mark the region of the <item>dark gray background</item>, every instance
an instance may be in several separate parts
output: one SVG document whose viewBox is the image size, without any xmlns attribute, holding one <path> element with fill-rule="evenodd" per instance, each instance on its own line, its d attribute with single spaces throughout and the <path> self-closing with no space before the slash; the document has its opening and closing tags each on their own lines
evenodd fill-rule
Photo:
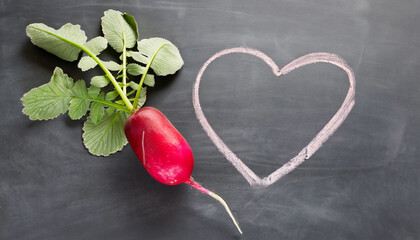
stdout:
<svg viewBox="0 0 420 240">
<path fill-rule="evenodd" d="M 0 33 L 0 102 L 1 106 L 0 183 L 0 239 L 342 239 L 420 239 L 420 207 L 420 81 L 420 1 L 379 0 L 333 1 L 242 0 L 126 1 L 81 0 L 75 1 L 19 1 L 1 0 Z M 89 79 L 100 70 L 82 73 L 74 63 L 68 63 L 32 45 L 25 34 L 25 27 L 32 22 L 41 22 L 56 28 L 68 22 L 80 24 L 90 39 L 100 34 L 100 17 L 111 8 L 132 14 L 138 20 L 141 38 L 164 37 L 179 47 L 185 62 L 183 69 L 174 76 L 159 79 L 156 87 L 149 91 L 147 104 L 162 110 L 191 144 L 196 161 L 193 177 L 225 198 L 242 226 L 245 235 L 240 236 L 221 206 L 212 199 L 185 185 L 171 187 L 160 184 L 147 175 L 129 146 L 107 158 L 94 157 L 85 150 L 81 141 L 82 121 L 71 121 L 66 114 L 52 121 L 31 121 L 22 114 L 21 96 L 32 88 L 48 82 L 55 66 L 59 66 L 74 79 Z M 281 66 L 304 54 L 322 51 L 336 53 L 346 60 L 355 73 L 357 83 L 355 107 L 341 127 L 316 154 L 291 173 L 266 189 L 253 189 L 214 146 L 196 119 L 191 101 L 192 85 L 201 66 L 211 55 L 223 49 L 238 46 L 255 48 L 264 52 Z M 201 103 L 210 123 L 230 148 L 261 177 L 275 170 L 300 151 L 330 119 L 341 104 L 348 88 L 347 76 L 341 69 L 327 64 L 310 65 L 278 78 L 274 77 L 268 67 L 260 59 L 242 54 L 220 58 L 210 66 L 203 77 L 201 88 Z"/>
</svg>

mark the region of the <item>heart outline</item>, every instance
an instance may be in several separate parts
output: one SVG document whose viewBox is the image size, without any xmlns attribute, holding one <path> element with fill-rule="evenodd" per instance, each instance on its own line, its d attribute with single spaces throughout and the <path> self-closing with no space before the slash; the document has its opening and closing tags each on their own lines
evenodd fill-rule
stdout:
<svg viewBox="0 0 420 240">
<path fill-rule="evenodd" d="M 198 73 L 193 88 L 193 95 L 192 93 L 193 104 L 196 116 L 206 133 L 219 150 L 226 158 L 243 176 L 252 187 L 266 187 L 274 183 L 287 174 L 295 169 L 306 160 L 310 158 L 333 134 L 342 124 L 352 109 L 355 103 L 355 87 L 356 83 L 353 71 L 342 58 L 337 55 L 332 53 L 320 52 L 311 53 L 298 58 L 289 63 L 280 69 L 274 61 L 264 53 L 255 49 L 240 47 L 222 50 L 216 53 L 205 62 Z M 272 173 L 262 179 L 258 176 L 240 159 L 230 149 L 217 134 L 210 125 L 202 110 L 199 99 L 199 88 L 202 76 L 208 66 L 215 60 L 225 55 L 235 53 L 245 53 L 259 58 L 271 67 L 273 74 L 278 77 L 285 75 L 291 71 L 306 65 L 322 62 L 338 66 L 347 73 L 349 80 L 349 88 L 346 96 L 341 106 L 334 115 L 322 129 L 298 154 Z"/>
</svg>

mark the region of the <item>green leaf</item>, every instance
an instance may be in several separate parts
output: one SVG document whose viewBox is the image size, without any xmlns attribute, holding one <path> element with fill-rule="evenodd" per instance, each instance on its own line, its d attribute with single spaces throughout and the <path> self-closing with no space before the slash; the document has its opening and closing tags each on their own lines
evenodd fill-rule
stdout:
<svg viewBox="0 0 420 240">
<path fill-rule="evenodd" d="M 39 87 L 31 90 L 22 97 L 22 101 L 24 108 L 23 113 L 27 115 L 33 120 L 45 120 L 55 118 L 69 110 L 69 115 L 71 119 L 80 119 L 88 110 L 91 102 L 98 102 L 102 104 L 113 104 L 104 100 L 104 93 L 100 93 L 100 89 L 95 86 L 91 86 L 88 90 L 84 81 L 79 79 L 75 84 L 72 79 L 63 73 L 62 69 L 57 67 L 52 75 L 50 82 Z M 96 122 L 101 116 L 101 115 L 93 117 Z M 114 104 L 119 109 L 124 111 L 125 110 L 118 105 Z"/>
<path fill-rule="evenodd" d="M 102 102 L 96 101 L 95 101 L 91 103 L 90 110 L 90 116 L 92 120 L 93 123 L 96 124 L 103 118 L 105 112 L 105 106 Z M 88 90 L 88 94 L 92 99 L 99 100 L 104 100 L 105 95 L 103 92 L 99 93 L 101 89 L 95 86 L 91 86 Z"/>
<path fill-rule="evenodd" d="M 67 75 L 63 73 L 62 69 L 56 67 L 52 76 L 50 82 L 39 87 L 33 89 L 26 93 L 21 99 L 24 107 L 23 112 L 24 114 L 28 115 L 30 119 L 35 120 L 46 120 L 55 118 L 64 113 L 68 110 L 70 101 L 72 100 L 74 94 L 72 90 L 74 85 L 73 80 Z"/>
<path fill-rule="evenodd" d="M 83 127 L 83 141 L 85 146 L 91 154 L 99 156 L 107 156 L 120 150 L 127 144 L 127 140 L 125 136 L 124 130 L 124 126 L 125 122 L 129 115 L 126 113 L 121 111 L 117 111 L 112 114 L 108 115 L 108 114 L 103 117 L 100 122 L 96 124 L 93 122 L 91 117 L 88 118 Z"/>
<path fill-rule="evenodd" d="M 57 30 L 47 26 L 47 25 L 40 23 L 35 23 L 27 26 L 26 33 L 31 40 L 33 44 L 65 60 L 70 61 L 74 61 L 78 59 L 79 54 L 81 50 L 78 46 L 82 45 L 86 42 L 87 38 L 84 31 L 80 29 L 80 25 L 73 25 L 69 23 L 66 24 Z"/>
<path fill-rule="evenodd" d="M 91 86 L 88 90 L 88 93 L 89 97 L 96 99 L 97 99 L 101 89 L 100 88 L 95 86 Z M 102 100 L 105 98 L 101 97 L 103 98 L 98 98 Z"/>
<path fill-rule="evenodd" d="M 121 74 L 117 76 L 116 79 L 119 79 L 125 77 L 123 76 L 125 75 Z M 122 83 L 121 82 L 121 84 L 122 84 Z"/>
<path fill-rule="evenodd" d="M 146 87 L 142 87 L 142 91 L 141 92 L 138 100 L 138 104 L 137 109 L 139 109 L 144 105 L 146 101 L 146 97 L 147 89 Z"/>
<path fill-rule="evenodd" d="M 144 81 L 144 84 L 151 87 L 154 87 L 155 82 L 154 77 L 155 76 L 151 74 L 147 74 Z M 138 84 L 132 81 L 130 83 L 129 81 L 129 86 L 133 89 L 137 90 L 138 86 Z"/>
<path fill-rule="evenodd" d="M 92 39 L 83 45 L 87 48 L 87 49 L 91 51 L 95 56 L 100 54 L 107 46 L 107 41 L 105 38 L 101 37 L 97 37 L 93 39 Z M 85 53 L 78 63 L 78 67 L 83 71 L 86 71 L 93 68 L 97 66 L 98 63 L 91 57 L 89 56 Z"/>
<path fill-rule="evenodd" d="M 102 88 L 108 85 L 110 81 L 108 77 L 105 75 L 101 76 L 96 76 L 92 78 L 91 79 L 91 85 L 95 86 L 99 88 Z"/>
<path fill-rule="evenodd" d="M 125 20 L 130 26 L 135 33 L 136 35 L 136 39 L 135 41 L 137 42 L 139 37 L 138 28 L 138 27 L 137 23 L 132 15 L 125 13 L 124 12 L 123 17 Z"/>
<path fill-rule="evenodd" d="M 144 81 L 144 84 L 151 87 L 154 87 L 155 82 L 154 77 L 155 76 L 151 74 L 147 74 Z M 132 81 L 131 80 L 128 84 L 131 88 L 137 90 L 138 86 L 138 84 Z"/>
<path fill-rule="evenodd" d="M 87 49 L 91 51 L 95 56 L 100 54 L 105 48 L 106 50 L 107 44 L 108 44 L 106 39 L 102 37 L 97 37 L 93 39 L 92 39 L 83 45 L 87 48 Z M 98 63 L 92 58 L 85 53 L 78 63 L 78 67 L 83 71 L 86 71 L 93 68 L 97 66 Z"/>
<path fill-rule="evenodd" d="M 122 105 L 125 103 L 115 104 L 110 101 L 104 100 L 104 92 L 100 93 L 100 89 L 96 86 L 92 86 L 88 89 L 87 89 L 83 80 L 79 80 L 74 84 L 73 91 L 74 96 L 70 102 L 69 113 L 70 118 L 75 119 L 79 119 L 86 114 L 92 101 L 93 109 L 91 108 L 90 116 L 95 124 L 102 119 L 103 113 L 99 111 L 104 108 L 105 105 L 110 105 L 122 111 L 126 111 Z M 119 96 L 117 91 L 113 91 L 107 94 L 107 96 L 111 100 L 112 100 Z"/>
<path fill-rule="evenodd" d="M 147 74 L 144 81 L 144 84 L 151 87 L 154 87 L 155 84 L 154 75 L 150 74 Z M 130 81 L 129 84 L 129 86 L 133 89 L 137 90 L 138 86 L 138 84 L 132 81 Z"/>
<path fill-rule="evenodd" d="M 134 63 L 131 63 L 127 65 L 127 71 L 130 75 L 137 76 L 143 74 L 145 70 L 145 67 L 142 66 L 138 64 Z"/>
<path fill-rule="evenodd" d="M 99 36 L 90 40 L 86 43 L 83 45 L 87 48 L 95 55 L 99 55 L 102 51 L 106 49 L 107 47 L 108 42 L 107 41 L 104 37 Z"/>
<path fill-rule="evenodd" d="M 68 115 L 71 119 L 75 120 L 79 119 L 86 114 L 89 108 L 90 102 L 91 102 L 90 97 L 88 94 L 88 89 L 87 89 L 84 81 L 82 80 L 78 80 L 74 85 L 73 89 L 72 89 L 75 96 L 73 98 L 70 102 L 69 111 Z"/>
<path fill-rule="evenodd" d="M 114 90 L 115 91 L 111 91 L 107 93 L 105 99 L 109 101 L 113 100 L 119 96 L 118 92 Z"/>
<path fill-rule="evenodd" d="M 94 59 L 89 56 L 83 56 L 79 61 L 78 66 L 82 71 L 86 71 L 93 68 L 97 65 L 97 63 Z"/>
<path fill-rule="evenodd" d="M 161 46 L 164 45 L 157 53 L 151 65 L 151 67 L 157 75 L 162 76 L 175 73 L 177 71 L 182 67 L 184 63 L 179 51 L 177 47 L 167 40 L 160 38 L 152 38 L 148 39 L 144 39 L 138 42 L 138 47 L 139 53 L 130 52 L 133 59 L 141 63 L 146 64 L 148 63 L 150 59 Z"/>
<path fill-rule="evenodd" d="M 139 86 L 138 84 L 132 81 L 131 80 L 128 84 L 132 89 L 137 90 Z"/>
<path fill-rule="evenodd" d="M 108 107 L 106 110 L 106 113 L 109 115 L 113 113 L 116 109 L 112 107 Z"/>
<path fill-rule="evenodd" d="M 131 48 L 135 46 L 137 39 L 138 35 L 137 31 L 133 29 L 134 26 L 132 21 L 131 21 L 128 16 L 129 22 L 124 18 L 122 13 L 118 11 L 110 9 L 104 12 L 104 16 L 101 19 L 102 30 L 106 39 L 109 42 L 110 46 L 120 53 L 122 52 L 124 47 L 124 42 L 126 48 Z"/>
<path fill-rule="evenodd" d="M 94 124 L 98 124 L 103 117 L 105 113 L 104 105 L 102 103 L 96 102 L 92 102 L 90 112 L 90 116 L 91 120 Z"/>
<path fill-rule="evenodd" d="M 143 55 L 139 52 L 133 51 L 127 51 L 127 57 L 131 57 L 138 62 L 142 63 L 146 65 L 149 60 L 148 57 L 147 57 Z"/>
<path fill-rule="evenodd" d="M 122 70 L 122 65 L 119 64 L 113 61 L 102 61 L 103 65 L 108 69 L 111 71 L 118 71 Z"/>
<path fill-rule="evenodd" d="M 144 80 L 144 84 L 151 87 L 154 87 L 155 83 L 155 79 L 153 74 L 147 74 Z"/>
</svg>

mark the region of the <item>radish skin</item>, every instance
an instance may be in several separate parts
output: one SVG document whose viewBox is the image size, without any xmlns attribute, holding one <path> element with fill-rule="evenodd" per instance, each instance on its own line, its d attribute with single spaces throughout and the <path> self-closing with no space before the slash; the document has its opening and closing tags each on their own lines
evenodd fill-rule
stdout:
<svg viewBox="0 0 420 240">
<path fill-rule="evenodd" d="M 222 204 L 234 223 L 240 233 L 243 234 L 238 223 L 234 217 L 225 201 L 221 197 L 198 184 L 191 176 L 194 164 L 194 158 L 189 144 L 170 122 L 165 115 L 155 108 L 149 107 L 145 107 L 138 110 L 129 117 L 126 121 L 124 129 L 128 142 L 146 170 L 152 177 L 163 184 L 174 185 L 185 183 L 217 200 Z"/>
<path fill-rule="evenodd" d="M 147 171 L 154 179 L 164 184 L 171 185 L 175 185 L 183 183 L 189 180 L 193 170 L 194 162 L 193 155 L 189 145 L 183 137 L 163 114 L 155 108 L 149 107 L 145 107 L 138 110 L 129 117 L 126 121 L 124 129 L 127 139 L 135 153 L 140 160 Z"/>
</svg>

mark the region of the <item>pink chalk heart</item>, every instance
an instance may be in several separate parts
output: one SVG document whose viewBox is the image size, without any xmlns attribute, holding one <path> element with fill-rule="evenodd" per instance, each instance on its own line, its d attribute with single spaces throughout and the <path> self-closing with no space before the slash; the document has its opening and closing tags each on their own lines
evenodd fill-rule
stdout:
<svg viewBox="0 0 420 240">
<path fill-rule="evenodd" d="M 310 158 L 331 136 L 339 127 L 347 117 L 355 103 L 354 99 L 355 95 L 355 78 L 351 68 L 345 62 L 342 58 L 334 54 L 321 52 L 308 54 L 294 60 L 281 69 L 276 65 L 272 59 L 262 52 L 254 49 L 244 48 L 243 47 L 226 49 L 215 54 L 204 63 L 197 76 L 193 89 L 193 103 L 196 115 L 204 130 L 219 150 L 227 159 L 245 178 L 251 186 L 258 186 L 265 187 L 272 184 L 287 174 L 292 171 L 306 160 Z M 262 179 L 255 174 L 252 170 L 237 157 L 216 133 L 210 125 L 205 116 L 202 110 L 199 99 L 199 88 L 202 76 L 208 65 L 218 58 L 231 53 L 242 53 L 252 55 L 258 57 L 271 67 L 274 75 L 279 76 L 284 75 L 293 70 L 309 64 L 322 62 L 332 64 L 341 68 L 347 73 L 349 80 L 349 88 L 346 96 L 341 106 L 335 114 L 323 128 L 298 154 L 272 173 Z"/>
</svg>

